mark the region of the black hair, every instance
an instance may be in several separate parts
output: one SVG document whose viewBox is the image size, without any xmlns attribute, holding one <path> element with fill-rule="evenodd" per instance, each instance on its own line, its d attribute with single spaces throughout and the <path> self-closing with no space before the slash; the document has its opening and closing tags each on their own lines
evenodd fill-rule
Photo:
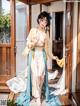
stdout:
<svg viewBox="0 0 80 106">
<path fill-rule="evenodd" d="M 46 17 L 47 19 L 47 25 L 45 26 L 49 26 L 50 24 L 51 17 L 49 13 L 45 11 L 41 12 L 38 16 L 37 21 L 39 25 L 39 19 L 42 19 Z"/>
</svg>

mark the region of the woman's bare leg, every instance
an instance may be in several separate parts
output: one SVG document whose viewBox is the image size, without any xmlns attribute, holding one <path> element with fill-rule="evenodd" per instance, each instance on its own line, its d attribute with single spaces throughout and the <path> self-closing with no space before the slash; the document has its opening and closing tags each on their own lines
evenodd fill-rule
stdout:
<svg viewBox="0 0 80 106">
<path fill-rule="evenodd" d="M 39 89 L 40 96 L 37 98 L 37 103 L 40 104 L 40 106 L 41 106 L 41 93 L 42 88 L 44 80 L 44 75 L 42 74 L 43 75 L 38 77 Z"/>
</svg>

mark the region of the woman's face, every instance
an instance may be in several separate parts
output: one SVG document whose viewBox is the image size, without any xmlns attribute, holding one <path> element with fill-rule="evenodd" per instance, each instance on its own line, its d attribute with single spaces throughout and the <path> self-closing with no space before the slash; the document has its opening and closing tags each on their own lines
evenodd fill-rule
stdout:
<svg viewBox="0 0 80 106">
<path fill-rule="evenodd" d="M 46 29 L 45 28 L 47 24 L 47 18 L 45 17 L 41 19 L 39 19 L 39 25 L 42 29 Z"/>
</svg>

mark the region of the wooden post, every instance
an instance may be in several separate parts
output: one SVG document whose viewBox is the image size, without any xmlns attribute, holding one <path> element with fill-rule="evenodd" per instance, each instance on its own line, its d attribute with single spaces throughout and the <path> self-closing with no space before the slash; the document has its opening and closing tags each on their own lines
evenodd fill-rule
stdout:
<svg viewBox="0 0 80 106">
<path fill-rule="evenodd" d="M 72 34 L 73 30 L 72 32 L 73 28 L 72 30 L 73 26 L 72 19 L 73 21 L 72 17 L 73 19 L 72 15 L 73 17 L 73 3 L 69 2 L 67 2 L 66 5 L 66 18 L 65 16 L 66 20 L 66 31 L 65 29 L 66 33 L 66 37 L 65 35 L 66 39 L 65 37 L 66 41 L 66 46 L 65 44 L 66 48 L 65 46 L 66 50 L 65 52 L 66 56 L 66 64 L 65 65 L 66 69 L 65 73 L 66 71 L 65 77 L 66 75 L 66 88 L 68 88 L 70 94 L 71 90 L 72 78 L 72 43 L 73 39 Z"/>
<path fill-rule="evenodd" d="M 40 4 L 40 12 L 42 12 L 42 4 Z"/>
<path fill-rule="evenodd" d="M 32 16 L 31 9 L 31 5 L 29 3 L 27 11 L 27 34 L 28 34 L 31 28 L 31 14 Z"/>
<path fill-rule="evenodd" d="M 10 0 L 11 6 L 11 75 L 14 76 L 15 76 L 16 70 L 16 58 L 13 58 L 17 55 L 15 55 L 15 51 L 16 39 L 16 35 L 15 37 L 16 31 L 16 27 L 15 22 L 16 24 L 15 11 L 15 0 Z"/>
<path fill-rule="evenodd" d="M 80 75 L 79 77 L 80 73 L 80 3 L 78 3 L 78 34 L 76 35 L 78 35 L 77 39 L 78 37 L 77 50 L 77 72 L 76 85 L 76 91 L 78 92 L 79 91 L 80 93 Z"/>
</svg>

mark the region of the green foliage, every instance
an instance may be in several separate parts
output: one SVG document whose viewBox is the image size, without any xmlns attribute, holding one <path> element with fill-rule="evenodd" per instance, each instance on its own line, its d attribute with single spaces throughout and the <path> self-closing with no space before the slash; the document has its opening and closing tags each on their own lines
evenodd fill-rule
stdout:
<svg viewBox="0 0 80 106">
<path fill-rule="evenodd" d="M 13 99 L 12 101 L 8 100 L 7 102 L 7 106 L 17 106 L 17 105 Z"/>
<path fill-rule="evenodd" d="M 0 43 L 9 43 L 10 41 L 10 14 L 5 14 L 7 15 L 1 14 L 0 17 Z"/>
<path fill-rule="evenodd" d="M 10 15 L 8 14 L 6 15 L 0 15 L 0 32 L 5 32 L 3 31 L 8 32 L 10 28 Z"/>
</svg>

